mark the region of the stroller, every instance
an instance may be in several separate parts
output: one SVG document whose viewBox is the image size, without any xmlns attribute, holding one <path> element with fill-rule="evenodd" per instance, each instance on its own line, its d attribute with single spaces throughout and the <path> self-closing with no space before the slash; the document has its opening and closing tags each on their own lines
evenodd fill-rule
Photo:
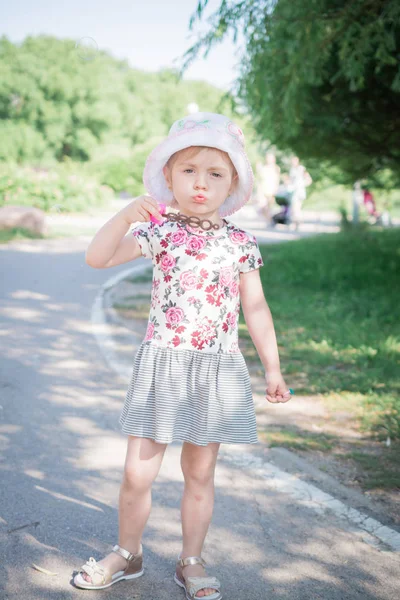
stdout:
<svg viewBox="0 0 400 600">
<path fill-rule="evenodd" d="M 280 224 L 289 225 L 291 221 L 290 216 L 290 209 L 291 201 L 293 193 L 284 188 L 280 187 L 277 192 L 275 199 L 276 203 L 281 207 L 281 210 L 272 216 L 271 225 L 274 226 Z"/>
</svg>

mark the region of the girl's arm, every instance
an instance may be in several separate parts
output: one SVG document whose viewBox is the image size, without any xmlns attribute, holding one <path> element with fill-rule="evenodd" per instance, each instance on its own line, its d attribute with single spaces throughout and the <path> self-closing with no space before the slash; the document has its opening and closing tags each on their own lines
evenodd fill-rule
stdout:
<svg viewBox="0 0 400 600">
<path fill-rule="evenodd" d="M 126 235 L 131 224 L 135 222 L 148 222 L 151 215 L 162 221 L 156 201 L 148 196 L 142 196 L 135 199 L 115 215 L 100 228 L 89 245 L 86 252 L 86 263 L 93 268 L 107 268 L 121 264 L 135 259 L 142 255 L 139 244 L 133 235 Z"/>
<path fill-rule="evenodd" d="M 285 383 L 281 373 L 279 356 L 275 331 L 271 313 L 265 298 L 258 269 L 240 275 L 240 296 L 243 312 L 248 329 L 261 361 L 266 371 L 267 389 L 266 398 L 271 402 L 285 402 L 290 399 L 290 393 Z"/>
</svg>

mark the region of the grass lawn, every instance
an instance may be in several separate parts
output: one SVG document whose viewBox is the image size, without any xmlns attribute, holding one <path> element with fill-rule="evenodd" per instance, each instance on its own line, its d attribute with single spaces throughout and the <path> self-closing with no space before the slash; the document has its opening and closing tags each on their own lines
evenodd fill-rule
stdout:
<svg viewBox="0 0 400 600">
<path fill-rule="evenodd" d="M 399 312 L 400 284 L 400 229 L 383 230 L 369 230 L 320 236 L 283 244 L 260 246 L 265 266 L 260 272 L 266 298 L 271 309 L 277 334 L 282 368 L 286 381 L 298 394 L 322 400 L 332 416 L 345 415 L 364 436 L 362 440 L 350 442 L 341 433 L 339 420 L 335 435 L 313 432 L 303 427 L 284 426 L 272 427 L 260 432 L 260 437 L 271 446 L 280 446 L 321 457 L 321 465 L 330 457 L 347 466 L 348 470 L 356 472 L 355 478 L 364 490 L 400 490 L 400 325 Z M 246 340 L 243 353 L 247 361 L 259 366 L 260 374 L 264 373 L 241 313 L 239 325 L 241 338 Z M 389 439 L 390 447 L 376 441 Z"/>
<path fill-rule="evenodd" d="M 384 231 L 372 230 L 315 237 L 284 244 L 261 246 L 265 267 L 260 271 L 265 295 L 272 312 L 277 333 L 282 369 L 288 382 L 299 394 L 320 396 L 332 409 L 350 411 L 360 422 L 363 429 L 382 437 L 400 438 L 400 327 L 399 316 L 400 230 L 393 229 Z M 240 319 L 240 336 L 250 338 L 241 312 Z M 247 359 L 257 361 L 255 347 L 248 343 Z"/>
<path fill-rule="evenodd" d="M 44 239 L 44 237 L 40 235 L 35 234 L 30 231 L 23 228 L 14 228 L 7 230 L 0 230 L 0 243 L 6 243 L 13 240 L 32 239 Z"/>
<path fill-rule="evenodd" d="M 0 230 L 0 244 L 4 244 L 14 240 L 33 239 L 56 239 L 68 237 L 75 238 L 81 236 L 87 236 L 89 237 L 94 236 L 98 228 L 90 228 L 64 227 L 60 227 L 56 228 L 52 228 L 50 232 L 45 235 L 36 235 L 30 231 L 23 228 L 14 228 L 7 230 Z"/>
</svg>

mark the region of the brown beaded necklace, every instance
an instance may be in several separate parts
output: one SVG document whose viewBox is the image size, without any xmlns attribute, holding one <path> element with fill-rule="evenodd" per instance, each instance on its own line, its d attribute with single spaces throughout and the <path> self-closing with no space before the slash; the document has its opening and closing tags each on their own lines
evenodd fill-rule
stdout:
<svg viewBox="0 0 400 600">
<path fill-rule="evenodd" d="M 206 231 L 210 231 L 211 229 L 218 230 L 220 229 L 220 225 L 217 224 L 208 219 L 201 219 L 196 216 L 189 216 L 178 213 L 168 213 L 163 216 L 168 220 L 174 222 L 178 222 L 185 225 L 192 227 L 199 227 Z"/>
</svg>

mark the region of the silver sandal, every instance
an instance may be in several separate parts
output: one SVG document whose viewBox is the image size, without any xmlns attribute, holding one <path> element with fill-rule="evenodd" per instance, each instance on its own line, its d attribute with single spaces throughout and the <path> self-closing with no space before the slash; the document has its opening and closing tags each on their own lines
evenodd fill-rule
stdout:
<svg viewBox="0 0 400 600">
<path fill-rule="evenodd" d="M 74 577 L 74 583 L 78 588 L 87 589 L 104 589 L 109 587 L 118 581 L 138 578 L 144 574 L 143 565 L 143 550 L 141 544 L 139 553 L 135 555 L 115 544 L 112 550 L 127 560 L 127 566 L 124 571 L 119 571 L 113 574 L 97 563 L 93 556 L 82 566 L 80 572 Z M 83 572 L 90 576 L 91 582 L 86 581 L 82 575 Z"/>
<path fill-rule="evenodd" d="M 207 563 L 200 557 L 187 557 L 183 559 L 179 557 L 177 562 L 174 580 L 179 586 L 185 588 L 186 598 L 188 600 L 222 600 L 222 595 L 220 591 L 221 584 L 216 577 L 188 577 L 185 579 L 183 575 L 183 567 L 190 565 L 200 564 L 204 567 Z M 197 592 L 206 588 L 216 589 L 215 593 L 201 597 L 196 595 Z"/>
</svg>

